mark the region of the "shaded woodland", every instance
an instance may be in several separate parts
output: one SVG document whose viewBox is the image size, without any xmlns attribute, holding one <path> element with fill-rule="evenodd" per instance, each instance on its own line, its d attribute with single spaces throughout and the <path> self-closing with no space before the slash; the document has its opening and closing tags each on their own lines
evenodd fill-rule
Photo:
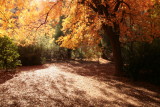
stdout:
<svg viewBox="0 0 160 107">
<path fill-rule="evenodd" d="M 97 107 L 116 106 L 143 106 L 156 107 L 160 106 L 160 92 L 158 91 L 160 84 L 160 4 L 160 0 L 85 0 L 1 0 L 0 3 L 0 82 L 0 106 L 14 106 L 19 107 L 23 106 L 56 106 L 60 107 L 75 106 L 93 106 Z M 82 88 L 83 84 L 86 89 Z M 17 94 L 19 90 L 20 94 Z M 23 87 L 19 89 L 18 87 Z M 21 98 L 25 100 L 20 100 Z"/>
</svg>

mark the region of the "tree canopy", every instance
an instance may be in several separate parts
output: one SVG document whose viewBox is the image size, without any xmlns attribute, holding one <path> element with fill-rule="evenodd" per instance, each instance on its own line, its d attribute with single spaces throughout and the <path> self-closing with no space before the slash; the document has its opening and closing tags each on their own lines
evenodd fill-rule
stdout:
<svg viewBox="0 0 160 107">
<path fill-rule="evenodd" d="M 59 37 L 57 41 L 61 47 L 67 47 L 65 48 L 75 49 L 79 47 L 88 46 L 98 46 L 101 39 L 105 39 L 100 35 L 100 32 L 105 32 L 106 35 L 110 40 L 113 50 L 113 55 L 117 66 L 117 70 L 122 67 L 123 64 L 121 56 L 121 43 L 124 43 L 134 41 L 145 41 L 150 43 L 156 38 L 160 38 L 160 32 L 159 5 L 160 1 L 158 0 L 112 0 L 0 0 L 0 35 L 7 35 L 11 38 L 13 38 L 18 45 L 24 46 L 30 44 L 34 44 L 37 37 L 45 35 L 52 37 L 56 31 L 55 32 L 55 27 L 59 20 L 60 16 L 64 16 L 62 23 L 63 28 L 62 29 L 64 36 Z"/>
</svg>

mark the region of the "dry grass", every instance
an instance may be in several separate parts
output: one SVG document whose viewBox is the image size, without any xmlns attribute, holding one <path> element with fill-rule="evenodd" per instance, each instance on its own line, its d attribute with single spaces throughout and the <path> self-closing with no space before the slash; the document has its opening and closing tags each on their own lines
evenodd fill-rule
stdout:
<svg viewBox="0 0 160 107">
<path fill-rule="evenodd" d="M 150 107 L 160 107 L 160 93 L 159 88 L 148 84 L 138 83 L 132 82 L 125 78 L 119 77 L 114 77 L 114 68 L 113 64 L 109 63 L 105 64 L 99 64 L 92 62 L 86 62 L 82 63 L 78 62 L 70 62 L 68 63 L 61 63 L 47 64 L 42 66 L 22 67 L 19 70 L 24 72 L 19 72 L 15 74 L 13 73 L 1 73 L 0 80 L 0 107 L 119 107 L 117 106 L 124 107 L 135 107 L 139 106 Z"/>
</svg>

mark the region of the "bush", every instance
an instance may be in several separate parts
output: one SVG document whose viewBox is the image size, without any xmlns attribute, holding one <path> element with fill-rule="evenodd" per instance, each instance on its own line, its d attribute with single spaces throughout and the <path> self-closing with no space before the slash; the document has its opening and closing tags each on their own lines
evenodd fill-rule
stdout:
<svg viewBox="0 0 160 107">
<path fill-rule="evenodd" d="M 18 48 L 17 47 L 9 37 L 5 36 L 1 37 L 0 38 L 0 68 L 5 69 L 7 71 L 8 69 L 12 69 L 19 65 L 20 65 L 20 60 L 18 60 L 19 55 L 17 51 Z"/>
<path fill-rule="evenodd" d="M 80 46 L 80 47 L 73 50 L 72 49 L 71 55 L 71 59 L 83 61 L 81 60 L 97 60 L 98 61 L 99 56 L 100 58 L 101 52 L 101 48 L 100 48 L 97 46 L 91 46 L 87 45 L 85 46 Z"/>
<path fill-rule="evenodd" d="M 124 62 L 126 66 L 124 67 L 126 72 L 130 74 L 134 79 L 140 79 L 150 80 L 148 81 L 156 83 L 160 82 L 160 66 L 159 68 L 160 62 L 160 39 L 155 39 L 152 43 L 140 42 L 136 42 L 128 43 L 124 45 L 123 46 L 122 52 L 123 56 Z"/>
<path fill-rule="evenodd" d="M 19 46 L 20 59 L 22 63 L 23 66 L 34 65 L 39 65 L 45 63 L 41 60 L 42 56 L 42 51 L 40 49 L 33 45 L 31 45 L 23 47 Z"/>
<path fill-rule="evenodd" d="M 53 39 L 54 38 L 47 35 L 42 35 L 44 36 L 40 36 L 36 38 L 35 43 L 27 46 L 19 46 L 20 59 L 21 59 L 22 65 L 26 66 L 31 65 L 40 65 L 46 63 L 51 62 L 55 60 L 59 60 L 59 59 L 61 60 L 67 58 L 66 55 L 67 50 L 63 48 L 61 48 L 57 45 L 54 43 Z"/>
</svg>

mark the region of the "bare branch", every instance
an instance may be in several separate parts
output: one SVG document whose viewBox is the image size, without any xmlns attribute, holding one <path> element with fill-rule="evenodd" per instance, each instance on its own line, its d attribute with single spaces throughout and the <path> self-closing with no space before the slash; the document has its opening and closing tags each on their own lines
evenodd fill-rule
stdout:
<svg viewBox="0 0 160 107">
<path fill-rule="evenodd" d="M 49 16 L 49 14 L 56 4 L 60 2 L 58 2 L 53 5 L 52 6 L 46 14 L 46 16 L 44 22 L 39 25 L 36 29 L 36 31 L 43 25 L 47 23 L 47 20 Z"/>
</svg>

